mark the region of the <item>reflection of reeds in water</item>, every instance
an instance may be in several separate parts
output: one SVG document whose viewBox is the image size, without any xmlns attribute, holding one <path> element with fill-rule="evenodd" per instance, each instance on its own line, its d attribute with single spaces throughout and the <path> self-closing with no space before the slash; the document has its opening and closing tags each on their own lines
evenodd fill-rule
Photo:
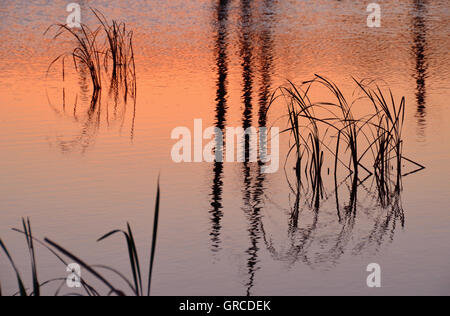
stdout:
<svg viewBox="0 0 450 316">
<path fill-rule="evenodd" d="M 32 271 L 32 290 L 28 289 L 24 280 L 6 246 L 0 238 L 0 246 L 8 259 L 14 271 L 18 285 L 18 292 L 13 296 L 40 296 L 44 287 L 51 285 L 57 282 L 60 284 L 53 295 L 58 296 L 67 281 L 67 276 L 51 279 L 44 282 L 40 283 L 38 279 L 38 273 L 36 261 L 35 243 L 45 248 L 61 262 L 67 268 L 69 263 L 62 257 L 67 257 L 93 276 L 96 281 L 99 282 L 108 289 L 108 296 L 112 295 L 125 296 L 125 292 L 115 285 L 100 273 L 98 271 L 102 270 L 111 273 L 121 280 L 130 288 L 132 295 L 137 296 L 150 296 L 154 262 L 156 250 L 159 218 L 160 198 L 160 189 L 158 180 L 158 185 L 155 205 L 154 216 L 153 232 L 149 257 L 148 276 L 148 281 L 145 289 L 142 275 L 144 274 L 140 264 L 138 252 L 132 230 L 129 224 L 127 224 L 127 230 L 114 230 L 103 236 L 98 241 L 104 240 L 118 233 L 122 233 L 125 238 L 132 276 L 132 281 L 121 272 L 111 267 L 103 265 L 92 265 L 88 264 L 77 256 L 51 240 L 47 238 L 42 241 L 34 237 L 31 230 L 30 219 L 22 220 L 24 230 L 14 229 L 13 230 L 22 234 L 26 237 L 27 247 L 29 252 Z M 80 277 L 80 282 L 83 290 L 87 296 L 101 296 L 100 292 L 98 291 L 84 279 Z M 79 293 L 68 294 L 71 295 L 79 296 Z M 1 285 L 0 287 L 0 296 L 2 296 Z"/>
<path fill-rule="evenodd" d="M 295 202 L 291 212 L 288 239 L 291 246 L 287 251 L 279 252 L 273 241 L 264 234 L 264 239 L 267 248 L 277 260 L 295 262 L 300 260 L 309 265 L 316 265 L 324 263 L 335 265 L 353 241 L 358 241 L 351 251 L 354 255 L 373 245 L 377 251 L 386 240 L 392 241 L 397 227 L 404 227 L 405 217 L 401 201 L 402 185 L 402 177 L 423 170 L 423 166 L 404 156 L 402 132 L 405 116 L 406 103 L 404 97 L 397 103 L 392 93 L 385 94 L 382 89 L 372 83 L 355 81 L 360 94 L 354 102 L 348 102 L 336 84 L 321 76 L 316 76 L 313 80 L 304 82 L 300 87 L 291 83 L 288 87 L 281 88 L 287 107 L 288 128 L 284 131 L 289 133 L 293 142 L 288 151 L 285 167 L 288 182 L 295 196 Z M 334 191 L 329 193 L 322 173 L 324 162 L 334 162 Z M 359 220 L 366 215 L 372 228 L 365 236 L 358 238 L 355 228 L 358 210 L 364 211 L 359 213 Z M 334 99 L 318 102 L 313 101 L 312 90 L 317 87 L 326 89 Z M 292 155 L 297 186 L 292 186 L 286 166 Z M 402 174 L 402 162 L 407 162 L 418 167 L 412 172 Z M 354 113 L 355 103 L 363 109 L 369 108 L 369 113 L 358 118 Z M 341 202 L 345 190 L 348 203 Z M 337 210 L 337 216 L 331 211 L 334 203 Z M 306 179 L 302 177 L 303 171 L 299 168 L 304 168 Z M 321 96 L 328 94 L 319 89 Z M 367 188 L 370 177 L 373 183 Z M 344 166 L 344 174 L 338 166 Z M 311 208 L 314 212 L 303 212 Z M 301 166 L 306 159 L 306 166 Z M 368 174 L 362 177 L 363 171 Z M 338 232 L 334 237 L 333 230 Z"/>
<path fill-rule="evenodd" d="M 349 197 L 346 203 L 336 202 L 331 198 L 331 194 L 322 201 L 320 210 L 309 211 L 311 207 L 306 198 L 299 206 L 298 214 L 292 214 L 286 237 L 282 236 L 279 242 L 276 233 L 272 232 L 268 224 L 263 231 L 265 245 L 275 260 L 286 262 L 290 265 L 301 262 L 316 269 L 321 268 L 328 269 L 336 266 L 344 255 L 348 254 L 356 256 L 363 253 L 380 251 L 382 246 L 393 241 L 395 233 L 405 225 L 405 216 L 401 201 L 401 191 L 392 196 L 391 203 L 383 208 L 380 204 L 375 177 L 371 185 L 367 186 L 363 183 L 355 184 L 354 178 L 350 176 L 338 185 L 339 197 L 345 194 Z M 343 212 L 337 216 L 332 210 L 335 203 L 342 206 Z"/>
<path fill-rule="evenodd" d="M 112 113 L 110 113 L 109 105 L 103 107 L 103 111 L 106 111 L 106 120 L 109 126 L 111 120 L 122 119 L 121 128 L 124 122 L 127 103 L 129 95 L 133 100 L 133 116 L 131 125 L 131 137 L 133 141 L 136 110 L 136 97 L 137 91 L 135 58 L 133 46 L 133 32 L 127 30 L 125 23 L 121 23 L 113 20 L 110 25 L 106 18 L 99 10 L 91 9 L 100 24 L 93 32 L 87 25 L 81 25 L 81 29 L 72 29 L 65 25 L 59 24 L 50 26 L 46 33 L 56 27 L 56 33 L 54 40 L 66 33 L 76 40 L 77 47 L 70 54 L 76 71 L 81 77 L 81 87 L 84 94 L 90 93 L 90 102 L 87 112 L 87 116 L 84 120 L 82 131 L 80 135 L 74 139 L 59 142 L 63 152 L 67 152 L 81 144 L 83 153 L 91 143 L 100 127 L 102 107 L 101 96 L 102 85 L 106 79 L 110 86 L 109 95 L 114 104 Z M 63 82 L 66 80 L 65 63 L 68 54 L 61 54 L 50 64 L 47 74 L 55 63 L 62 59 Z M 78 123 L 80 119 L 78 101 L 78 95 L 73 110 L 73 117 Z M 66 112 L 66 89 L 63 87 L 63 112 Z M 119 95 L 123 95 L 123 109 L 119 110 Z M 92 91 L 90 92 L 86 80 L 90 77 L 92 84 Z M 112 71 L 110 71 L 110 64 L 112 64 Z"/>
</svg>

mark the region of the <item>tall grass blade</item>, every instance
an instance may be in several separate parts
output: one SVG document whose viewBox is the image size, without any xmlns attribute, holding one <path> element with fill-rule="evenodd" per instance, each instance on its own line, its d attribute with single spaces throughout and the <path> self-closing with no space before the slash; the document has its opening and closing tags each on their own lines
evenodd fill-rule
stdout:
<svg viewBox="0 0 450 316">
<path fill-rule="evenodd" d="M 45 238 L 44 241 L 72 260 L 79 264 L 93 275 L 110 289 L 111 291 L 119 296 L 125 296 L 125 295 L 122 291 L 118 290 L 109 282 L 102 276 L 86 263 L 73 254 L 68 251 L 54 242 L 47 238 Z"/>
<path fill-rule="evenodd" d="M 23 282 L 19 272 L 15 264 L 6 247 L 2 240 L 0 238 L 0 247 L 2 248 L 6 255 L 9 261 L 15 272 L 19 289 L 20 293 L 21 296 L 26 297 L 27 295 L 26 289 Z"/>
<path fill-rule="evenodd" d="M 22 222 L 24 230 L 30 256 L 31 262 L 31 266 L 33 282 L 33 292 L 35 296 L 40 296 L 40 287 L 38 279 L 37 272 L 35 253 L 31 228 L 30 222 L 29 217 L 25 223 L 25 219 L 22 219 Z"/>
<path fill-rule="evenodd" d="M 140 273 L 137 262 L 137 252 L 134 245 L 134 241 L 130 240 L 133 238 L 130 234 L 131 230 L 129 224 L 127 224 L 128 228 L 128 232 L 120 230 L 115 230 L 108 233 L 102 237 L 98 239 L 98 243 L 99 242 L 118 233 L 122 233 L 124 235 L 127 245 L 128 254 L 134 283 L 134 287 L 132 287 L 133 291 L 136 296 L 140 296 L 142 292 L 142 285 L 140 281 L 139 283 L 140 277 Z"/>
<path fill-rule="evenodd" d="M 142 296 L 143 294 L 142 280 L 138 254 L 131 228 L 128 222 L 127 224 L 128 233 L 129 239 L 130 256 L 130 260 L 132 259 L 134 275 L 137 290 L 139 295 Z"/>
<path fill-rule="evenodd" d="M 150 260 L 149 269 L 148 291 L 148 293 L 147 291 L 149 297 L 151 293 L 151 285 L 153 268 L 156 249 L 157 239 L 157 234 L 159 218 L 160 200 L 160 183 L 158 178 L 157 193 L 155 206 L 154 223 L 153 232 L 152 243 Z"/>
<path fill-rule="evenodd" d="M 52 249 L 40 240 L 34 237 L 35 236 L 30 236 L 32 240 L 48 250 L 51 253 L 65 266 L 69 265 L 68 264 L 67 262 Z M 99 293 L 82 278 L 81 277 L 81 281 L 82 285 L 86 292 L 88 296 L 99 296 Z M 12 230 L 21 234 L 26 235 L 26 232 L 15 228 L 12 229 Z"/>
</svg>

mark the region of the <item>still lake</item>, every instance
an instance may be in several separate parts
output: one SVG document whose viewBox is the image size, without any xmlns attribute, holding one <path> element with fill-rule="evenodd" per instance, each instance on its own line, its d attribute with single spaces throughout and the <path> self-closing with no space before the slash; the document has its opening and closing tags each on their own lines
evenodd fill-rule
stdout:
<svg viewBox="0 0 450 316">
<path fill-rule="evenodd" d="M 2 0 L 0 4 L 0 201 L 0 237 L 8 246 L 21 271 L 29 272 L 29 261 L 24 238 L 10 229 L 20 226 L 22 217 L 31 217 L 34 236 L 51 238 L 91 263 L 108 264 L 130 275 L 125 242 L 118 238 L 96 243 L 97 238 L 109 231 L 131 224 L 144 262 L 148 261 L 158 174 L 161 180 L 161 212 L 153 286 L 153 295 L 435 295 L 450 294 L 450 124 L 446 121 L 450 116 L 450 7 L 447 0 L 379 0 L 382 10 L 381 28 L 367 28 L 366 1 L 298 0 L 226 0 L 78 1 L 82 8 L 82 22 L 94 28 L 98 23 L 88 7 L 97 8 L 110 19 L 122 20 L 133 30 L 137 78 L 136 107 L 119 105 L 104 92 L 102 98 L 103 112 L 95 122 L 88 120 L 82 106 L 89 103 L 88 87 L 69 66 L 63 83 L 59 66 L 46 73 L 49 65 L 58 55 L 73 48 L 74 42 L 67 36 L 53 41 L 45 31 L 52 23 L 65 23 L 67 1 L 19 1 Z M 261 123 L 260 109 L 268 106 L 271 93 L 289 81 L 299 83 L 312 78 L 316 73 L 333 80 L 350 98 L 355 87 L 352 78 L 376 80 L 391 88 L 396 98 L 406 97 L 404 136 L 404 154 L 427 167 L 402 179 L 401 214 L 379 204 L 371 189 L 372 179 L 359 188 L 358 209 L 350 224 L 338 220 L 332 188 L 325 188 L 326 197 L 317 213 L 305 204 L 296 225 L 292 226 L 291 215 L 294 197 L 287 183 L 282 162 L 278 173 L 262 175 L 256 163 L 207 163 L 175 164 L 171 158 L 171 131 L 178 126 L 193 129 L 194 119 L 202 119 L 204 126 L 238 126 Z M 44 249 L 38 247 L 38 264 L 41 280 L 65 276 L 65 268 Z M 4 294 L 12 294 L 18 289 L 13 272 L 3 253 L 0 257 L 0 281 Z M 366 266 L 376 262 L 382 267 L 382 289 L 368 289 Z M 285 108 L 281 106 L 272 109 L 264 120 L 283 129 Z M 281 156 L 286 156 L 288 141 L 281 137 Z M 414 167 L 405 164 L 405 171 L 411 171 Z"/>
</svg>

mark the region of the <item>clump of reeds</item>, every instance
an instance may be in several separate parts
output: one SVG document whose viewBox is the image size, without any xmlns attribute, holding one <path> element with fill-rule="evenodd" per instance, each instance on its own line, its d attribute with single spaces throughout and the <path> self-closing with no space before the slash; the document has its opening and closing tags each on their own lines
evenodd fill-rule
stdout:
<svg viewBox="0 0 450 316">
<path fill-rule="evenodd" d="M 50 26 L 45 33 L 46 34 L 53 28 L 57 29 L 54 39 L 59 38 L 62 34 L 67 33 L 76 39 L 78 45 L 70 54 L 73 60 L 76 71 L 81 67 L 88 69 L 91 77 L 93 88 L 93 99 L 97 101 L 99 97 L 99 93 L 102 88 L 102 68 L 109 74 L 109 64 L 112 63 L 112 72 L 110 78 L 111 90 L 119 94 L 119 88 L 123 88 L 125 101 L 128 95 L 135 97 L 137 88 L 136 81 L 136 70 L 133 43 L 133 31 L 128 31 L 125 23 L 113 20 L 111 25 L 100 11 L 90 8 L 100 23 L 100 25 L 93 32 L 87 25 L 81 24 L 80 29 L 73 29 L 66 25 L 62 24 L 55 24 Z M 64 64 L 64 58 L 68 54 L 61 54 L 51 63 L 47 72 L 58 61 L 62 59 Z M 102 39 L 104 39 L 105 44 L 102 44 Z M 63 67 L 63 78 L 64 76 L 64 65 Z"/>
<path fill-rule="evenodd" d="M 363 83 L 356 81 L 361 89 L 372 104 L 377 114 L 377 121 L 375 125 L 376 129 L 376 137 L 374 144 L 376 151 L 376 158 L 374 164 L 375 174 L 384 182 L 390 172 L 393 163 L 397 172 L 397 187 L 399 185 L 401 174 L 402 166 L 401 162 L 404 158 L 403 153 L 403 146 L 402 133 L 405 116 L 405 106 L 406 102 L 404 96 L 397 105 L 391 91 L 389 91 L 389 99 L 385 98 L 381 90 L 377 85 L 375 89 L 362 85 Z"/>
<path fill-rule="evenodd" d="M 315 200 L 315 206 L 318 207 L 319 201 L 323 191 L 322 171 L 324 159 L 323 142 L 320 136 L 318 121 L 314 112 L 314 106 L 311 102 L 308 96 L 309 86 L 306 91 L 299 90 L 292 82 L 289 88 L 281 89 L 288 100 L 288 114 L 290 127 L 286 130 L 293 134 L 294 142 L 290 149 L 289 154 L 295 152 L 296 165 L 295 167 L 297 183 L 297 190 L 301 186 L 302 178 L 302 161 L 305 155 L 308 157 L 305 167 L 305 174 L 312 186 L 313 192 L 313 200 Z M 303 125 L 302 119 L 306 120 Z"/>
<path fill-rule="evenodd" d="M 74 262 L 78 264 L 109 289 L 108 296 L 112 295 L 125 296 L 125 292 L 112 284 L 109 280 L 97 271 L 104 270 L 114 273 L 128 285 L 132 291 L 133 295 L 140 296 L 146 295 L 150 296 L 154 262 L 156 250 L 159 218 L 160 198 L 160 188 L 158 183 L 154 215 L 153 233 L 149 257 L 150 257 L 147 288 L 145 292 L 143 286 L 142 275 L 143 275 L 139 261 L 138 252 L 131 228 L 128 223 L 126 231 L 119 230 L 115 230 L 101 237 L 98 241 L 103 240 L 117 233 L 123 233 L 127 243 L 127 250 L 130 261 L 130 265 L 132 273 L 133 282 L 128 279 L 124 274 L 115 269 L 108 266 L 100 265 L 90 265 L 63 247 L 51 240 L 47 238 L 41 241 L 33 236 L 29 219 L 22 219 L 23 230 L 13 229 L 15 231 L 25 235 L 29 252 L 32 271 L 32 280 L 33 286 L 32 291 L 28 290 L 19 271 L 6 246 L 0 238 L 0 247 L 6 255 L 16 275 L 18 286 L 18 291 L 14 296 L 18 295 L 23 296 L 40 296 L 42 292 L 42 287 L 58 281 L 62 282 L 55 293 L 57 297 L 68 278 L 55 278 L 39 284 L 36 260 L 34 242 L 36 242 L 48 250 L 66 266 L 69 264 L 61 257 L 65 256 Z M 84 290 L 88 296 L 100 296 L 99 292 L 86 282 L 84 279 L 80 278 L 81 283 Z M 0 286 L 0 296 L 2 295 Z"/>
<path fill-rule="evenodd" d="M 111 25 L 104 15 L 99 10 L 91 9 L 101 24 L 106 37 L 107 44 L 104 53 L 104 68 L 108 73 L 110 60 L 112 64 L 111 87 L 116 89 L 121 83 L 125 90 L 124 97 L 128 96 L 129 91 L 133 97 L 136 91 L 136 71 L 133 44 L 133 31 L 128 31 L 125 23 L 114 20 L 113 19 Z"/>
<path fill-rule="evenodd" d="M 76 70 L 80 67 L 84 67 L 89 70 L 92 82 L 94 93 L 98 93 L 101 88 L 101 60 L 100 56 L 102 52 L 98 45 L 97 38 L 100 31 L 100 27 L 93 31 L 87 25 L 81 25 L 80 31 L 71 28 L 64 24 L 53 24 L 46 30 L 45 34 L 49 32 L 53 28 L 57 28 L 56 34 L 53 39 L 59 38 L 63 33 L 69 33 L 72 37 L 76 39 L 78 46 L 74 48 L 71 54 Z M 55 63 L 62 58 L 64 64 L 64 58 L 68 55 L 65 53 L 58 56 L 50 65 L 47 72 L 48 72 Z M 64 68 L 63 73 L 64 75 Z"/>
<path fill-rule="evenodd" d="M 322 172 L 325 151 L 330 153 L 335 162 L 335 182 L 337 186 L 338 164 L 344 165 L 353 179 L 353 186 L 357 187 L 359 183 L 364 182 L 359 177 L 359 168 L 364 169 L 368 174 L 367 178 L 376 175 L 377 181 L 384 191 L 391 191 L 386 187 L 390 177 L 391 170 L 395 170 L 397 178 L 396 185 L 396 190 L 400 190 L 400 185 L 402 173 L 402 160 L 406 160 L 423 169 L 424 167 L 403 156 L 402 128 L 404 123 L 406 102 L 404 96 L 397 105 L 390 90 L 388 99 L 379 87 L 373 88 L 356 80 L 357 86 L 363 93 L 363 97 L 349 102 L 336 84 L 317 74 L 313 80 L 307 81 L 298 86 L 290 82 L 289 86 L 280 88 L 285 98 L 288 111 L 288 128 L 284 131 L 293 134 L 294 144 L 289 148 L 288 157 L 294 152 L 296 156 L 296 178 L 301 183 L 300 167 L 305 153 L 310 157 L 305 169 L 305 175 L 308 167 L 316 206 L 318 205 L 317 197 L 322 193 Z M 332 100 L 313 102 L 310 96 L 312 87 L 317 85 L 331 92 Z M 361 117 L 355 117 L 353 107 L 357 102 L 361 102 L 367 98 L 372 105 L 373 111 Z M 329 130 L 335 132 L 328 135 L 328 139 L 335 139 L 336 145 L 334 150 L 325 139 Z M 368 153 L 372 153 L 372 170 L 364 163 L 370 160 Z M 321 138 L 319 131 L 325 129 L 325 134 Z M 324 117 L 315 113 L 327 113 Z M 352 206 L 356 204 L 356 198 L 353 198 Z M 340 150 L 345 145 L 345 151 Z M 348 163 L 343 162 L 348 159 Z"/>
<path fill-rule="evenodd" d="M 334 126 L 338 125 L 338 132 L 337 136 L 339 143 L 342 137 L 350 153 L 350 161 L 349 170 L 352 166 L 352 171 L 357 175 L 360 166 L 367 170 L 361 163 L 361 157 L 359 157 L 359 144 L 358 139 L 362 130 L 360 126 L 364 119 L 355 119 L 352 110 L 352 105 L 346 99 L 337 85 L 324 77 L 316 75 L 316 78 L 310 83 L 314 83 L 316 82 L 326 87 L 335 97 L 336 101 L 326 102 L 321 102 L 316 104 L 326 107 L 332 107 L 339 110 L 334 117 L 327 120 L 332 121 Z M 339 149 L 337 145 L 335 157 L 338 158 L 339 154 Z M 331 111 L 330 111 L 332 113 L 336 113 Z"/>
<path fill-rule="evenodd" d="M 61 54 L 50 63 L 47 72 L 47 76 L 55 63 L 62 61 L 62 81 L 66 81 L 66 74 L 67 58 L 73 60 L 74 67 L 80 77 L 79 83 L 84 97 L 89 88 L 89 77 L 92 84 L 92 95 L 90 95 L 90 104 L 87 112 L 87 116 L 83 118 L 81 134 L 74 139 L 67 141 L 57 141 L 64 153 L 80 147 L 83 153 L 93 141 L 102 121 L 102 112 L 107 114 L 105 118 L 109 127 L 110 122 L 109 109 L 109 103 L 103 108 L 101 98 L 103 85 L 109 85 L 109 97 L 113 98 L 114 106 L 113 119 L 118 120 L 125 117 L 126 109 L 130 96 L 133 103 L 133 115 L 131 125 L 131 138 L 133 142 L 136 111 L 137 83 L 135 57 L 133 43 L 133 30 L 128 30 L 125 23 L 113 20 L 110 22 L 100 11 L 90 8 L 98 24 L 95 30 L 90 29 L 87 25 L 81 24 L 79 28 L 72 28 L 63 24 L 53 24 L 46 30 L 45 34 L 55 30 L 54 40 L 65 34 L 76 41 L 76 47 L 68 53 Z M 75 122 L 81 122 L 77 109 L 78 93 L 72 111 Z M 66 115 L 66 89 L 63 87 L 63 97 L 62 112 Z M 61 112 L 51 104 L 50 97 L 49 102 L 56 112 Z M 118 98 L 123 96 L 123 102 Z M 120 124 L 124 125 L 124 119 Z"/>
</svg>

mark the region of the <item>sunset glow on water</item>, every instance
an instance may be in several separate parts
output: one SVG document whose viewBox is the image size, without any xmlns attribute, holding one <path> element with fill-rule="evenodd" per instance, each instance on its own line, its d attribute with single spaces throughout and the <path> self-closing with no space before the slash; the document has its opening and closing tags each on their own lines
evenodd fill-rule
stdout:
<svg viewBox="0 0 450 316">
<path fill-rule="evenodd" d="M 0 238 L 7 245 L 20 271 L 30 274 L 30 263 L 24 236 L 10 229 L 21 228 L 21 217 L 30 217 L 35 237 L 53 239 L 91 264 L 109 265 L 131 276 L 125 240 L 116 235 L 97 244 L 96 240 L 113 229 L 124 228 L 129 221 L 145 267 L 149 260 L 158 177 L 161 191 L 159 226 L 152 284 L 152 295 L 196 296 L 201 295 L 450 295 L 450 176 L 449 109 L 450 89 L 450 14 L 448 0 L 382 0 L 381 28 L 367 27 L 367 3 L 360 1 L 254 0 L 80 1 L 82 23 L 94 29 L 100 24 L 89 7 L 99 9 L 105 17 L 125 22 L 128 30 L 133 30 L 133 45 L 136 70 L 136 98 L 115 97 L 104 74 L 100 100 L 91 114 L 93 88 L 87 71 L 74 68 L 71 57 L 48 67 L 60 54 L 71 53 L 78 43 L 68 34 L 52 39 L 56 32 L 43 34 L 52 23 L 66 23 L 66 1 L 2 1 L 0 5 Z M 382 204 L 376 179 L 361 171 L 356 191 L 341 164 L 336 195 L 334 156 L 324 147 L 323 191 L 318 208 L 306 184 L 298 197 L 290 186 L 295 173 L 293 159 L 284 164 L 293 140 L 287 132 L 280 135 L 279 170 L 274 173 L 263 173 L 259 162 L 174 162 L 170 152 L 177 141 L 170 137 L 173 130 L 182 126 L 194 132 L 194 121 L 201 119 L 203 127 L 277 127 L 281 132 L 288 127 L 286 104 L 282 96 L 271 105 L 271 97 L 291 82 L 300 85 L 320 74 L 337 85 L 349 101 L 358 99 L 356 80 L 376 82 L 399 102 L 404 95 L 406 101 L 403 131 L 403 151 L 401 193 L 389 195 L 393 202 Z M 41 281 L 66 276 L 66 267 L 43 248 L 36 248 Z M 17 293 L 17 279 L 4 253 L 0 254 L 0 279 L 3 295 Z M 382 267 L 382 288 L 373 290 L 366 285 L 368 264 L 377 263 Z M 322 89 L 311 89 L 313 102 L 330 102 L 331 95 Z M 359 103 L 352 109 L 359 118 L 371 114 L 367 104 Z M 335 144 L 336 138 L 322 125 L 319 134 L 331 136 L 326 144 Z M 42 289 L 44 294 L 53 295 L 57 285 Z M 126 290 L 117 275 L 108 275 Z M 427 168 L 416 172 L 417 166 L 411 160 Z"/>
</svg>

